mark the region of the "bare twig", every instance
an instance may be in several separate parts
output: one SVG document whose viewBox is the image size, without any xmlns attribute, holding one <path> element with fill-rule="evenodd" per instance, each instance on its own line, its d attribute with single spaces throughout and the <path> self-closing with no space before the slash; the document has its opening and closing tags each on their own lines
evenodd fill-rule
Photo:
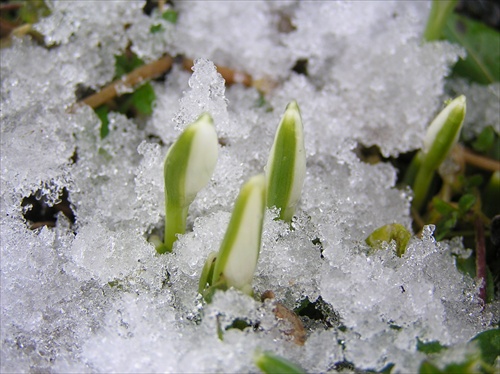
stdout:
<svg viewBox="0 0 500 374">
<path fill-rule="evenodd" d="M 32 24 L 26 23 L 15 28 L 10 31 L 9 35 L 2 38 L 0 42 L 0 48 L 9 47 L 12 43 L 12 37 L 16 37 L 21 38 L 27 36 L 25 35 L 30 35 L 35 41 L 41 45 L 44 45 L 44 38 L 42 34 L 32 28 Z"/>
<path fill-rule="evenodd" d="M 17 3 L 12 3 L 8 4 L 1 4 L 0 7 L 0 12 L 15 10 L 20 9 L 25 4 Z"/>
<path fill-rule="evenodd" d="M 55 227 L 55 221 L 39 221 L 41 222 L 36 222 L 31 225 L 30 228 L 32 230 L 34 230 L 44 226 L 51 227 Z"/>
<path fill-rule="evenodd" d="M 158 0 L 158 9 L 160 13 L 162 13 L 164 9 L 166 0 Z"/>
<path fill-rule="evenodd" d="M 98 92 L 80 101 L 76 105 L 78 106 L 84 104 L 88 105 L 94 109 L 116 97 L 121 95 L 125 88 L 132 88 L 141 82 L 146 81 L 159 76 L 169 70 L 174 60 L 168 55 L 167 55 L 149 64 L 141 66 L 130 73 L 108 85 Z"/>
<path fill-rule="evenodd" d="M 2 36 L 5 36 L 10 34 L 15 28 L 19 26 L 19 25 L 13 22 L 0 18 L 0 32 Z"/>
<path fill-rule="evenodd" d="M 479 217 L 474 220 L 476 236 L 476 276 L 481 282 L 481 284 L 479 292 L 479 296 L 483 303 L 486 303 L 486 288 L 487 284 L 486 267 L 486 260 L 485 239 L 483 223 Z"/>
<path fill-rule="evenodd" d="M 464 147 L 461 145 L 457 145 L 458 149 L 459 149 L 464 161 L 468 164 L 478 167 L 482 169 L 491 171 L 495 172 L 496 171 L 500 171 L 500 162 L 483 156 L 477 154 L 473 152 L 469 149 Z"/>
</svg>

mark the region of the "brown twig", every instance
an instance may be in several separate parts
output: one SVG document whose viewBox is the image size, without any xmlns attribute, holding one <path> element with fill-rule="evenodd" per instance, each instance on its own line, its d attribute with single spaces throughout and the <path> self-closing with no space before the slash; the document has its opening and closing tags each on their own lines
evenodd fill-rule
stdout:
<svg viewBox="0 0 500 374">
<path fill-rule="evenodd" d="M 477 217 L 474 222 L 476 235 L 476 277 L 481 281 L 481 285 L 479 291 L 479 296 L 482 301 L 483 305 L 486 303 L 486 288 L 487 284 L 486 267 L 486 260 L 485 239 L 483 223 L 479 217 Z"/>
<path fill-rule="evenodd" d="M 477 154 L 473 152 L 469 149 L 464 147 L 461 145 L 457 145 L 460 151 L 461 155 L 466 163 L 480 168 L 485 170 L 494 171 L 500 171 L 500 162 L 483 156 Z"/>
<path fill-rule="evenodd" d="M 34 230 L 44 226 L 51 227 L 55 227 L 55 221 L 39 221 L 41 222 L 36 222 L 31 225 L 30 228 L 32 230 Z"/>
<path fill-rule="evenodd" d="M 2 36 L 3 37 L 8 35 L 15 29 L 19 26 L 18 24 L 4 19 L 2 18 L 0 18 L 0 33 Z"/>
<path fill-rule="evenodd" d="M 0 12 L 15 10 L 20 9 L 25 4 L 15 3 L 12 3 L 8 4 L 1 4 L 0 7 Z"/>
<path fill-rule="evenodd" d="M 162 13 L 165 6 L 166 0 L 158 0 L 158 9 L 160 13 Z"/>
<path fill-rule="evenodd" d="M 172 56 L 167 55 L 157 60 L 148 64 L 139 67 L 123 77 L 111 83 L 98 92 L 78 102 L 75 106 L 79 106 L 85 104 L 94 109 L 116 97 L 121 95 L 124 88 L 132 88 L 140 83 L 159 76 L 169 70 L 173 62 Z"/>
</svg>

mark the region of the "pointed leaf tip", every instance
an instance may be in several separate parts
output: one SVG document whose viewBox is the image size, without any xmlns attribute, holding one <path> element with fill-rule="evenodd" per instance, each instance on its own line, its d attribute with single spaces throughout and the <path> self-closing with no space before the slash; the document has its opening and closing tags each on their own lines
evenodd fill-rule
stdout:
<svg viewBox="0 0 500 374">
<path fill-rule="evenodd" d="M 216 284 L 223 278 L 227 287 L 234 287 L 241 290 L 246 293 L 251 293 L 251 283 L 255 270 L 260 249 L 261 241 L 262 227 L 265 210 L 265 205 L 266 185 L 264 175 L 261 174 L 253 177 L 247 182 L 243 186 L 236 201 L 230 221 L 215 264 L 213 275 L 212 284 Z"/>
<path fill-rule="evenodd" d="M 188 207 L 202 188 L 209 182 L 216 165 L 218 154 L 218 138 L 213 123 L 212 117 L 205 112 L 194 122 L 188 126 L 170 148 L 166 156 L 164 166 L 165 200 L 166 207 L 165 224 L 165 236 L 164 240 L 167 251 L 171 251 L 178 234 L 183 234 L 185 230 Z"/>
<path fill-rule="evenodd" d="M 271 208 L 275 206 L 280 209 L 280 218 L 291 222 L 297 204 L 300 198 L 305 177 L 306 161 L 306 156 L 304 144 L 303 126 L 300 111 L 296 101 L 293 101 L 288 104 L 278 127 L 265 170 L 268 188 L 267 202 L 267 206 Z"/>
<path fill-rule="evenodd" d="M 436 116 L 429 126 L 424 140 L 423 149 L 424 154 L 428 154 L 431 152 L 447 153 L 456 142 L 458 138 L 466 113 L 466 97 L 461 95 L 448 103 L 444 109 Z"/>
</svg>

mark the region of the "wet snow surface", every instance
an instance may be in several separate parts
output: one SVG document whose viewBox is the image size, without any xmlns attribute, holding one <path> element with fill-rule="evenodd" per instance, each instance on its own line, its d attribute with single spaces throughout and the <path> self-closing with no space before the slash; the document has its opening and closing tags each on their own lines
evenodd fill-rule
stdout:
<svg viewBox="0 0 500 374">
<path fill-rule="evenodd" d="M 321 3 L 305 2 L 175 2 L 180 17 L 174 27 L 155 13 L 145 16 L 142 1 L 104 2 L 52 2 L 52 14 L 35 26 L 55 48 L 48 50 L 27 39 L 15 40 L 13 47 L 1 51 L 1 372 L 256 372 L 252 356 L 257 347 L 287 357 L 310 372 L 327 372 L 340 362 L 349 361 L 358 368 L 379 370 L 391 362 L 399 372 L 415 372 L 425 355 L 416 351 L 417 339 L 459 346 L 487 327 L 493 316 L 480 311 L 476 283 L 455 269 L 455 258 L 471 254 L 459 241 L 436 243 L 428 226 L 421 238 L 413 237 L 403 258 L 396 257 L 393 247 L 372 254 L 363 241 L 376 227 L 395 222 L 411 227 L 409 208 L 412 191 L 395 188 L 396 170 L 387 163 L 372 165 L 361 162 L 353 151 L 358 144 L 378 146 L 384 155 L 395 155 L 419 148 L 427 125 L 448 97 L 443 81 L 462 50 L 444 42 L 422 44 L 421 35 L 430 8 L 426 2 Z M 307 156 L 307 173 L 302 196 L 292 227 L 274 219 L 276 212 L 266 212 L 260 258 L 254 279 L 255 299 L 233 290 L 218 292 L 209 306 L 197 294 L 198 280 L 207 254 L 218 249 L 241 183 L 263 170 L 280 116 L 290 100 L 297 100 L 302 112 Z M 163 227 L 163 157 L 182 129 L 205 110 L 212 114 L 219 137 L 225 139 L 213 178 L 190 207 L 188 232 L 179 239 L 172 254 L 157 255 L 147 236 Z M 121 54 L 129 43 L 140 57 L 150 62 L 166 51 L 197 59 L 192 74 L 175 65 L 164 82 L 153 82 L 157 100 L 152 117 L 143 122 L 110 113 L 110 135 L 100 139 L 100 120 L 87 106 L 70 112 L 78 85 L 99 89 L 113 78 L 115 54 Z M 304 300 L 322 300 L 336 316 L 329 325 L 305 320 L 308 330 L 305 345 L 296 346 L 285 332 L 287 321 L 275 319 L 273 301 L 260 302 L 260 293 L 272 289 L 279 301 L 292 310 Z M 66 188 L 77 220 L 73 224 L 60 212 L 55 226 L 30 230 L 23 217 L 23 199 L 35 193 L 50 205 L 56 204 Z M 261 107 L 257 90 L 237 85 L 228 88 L 213 63 L 249 73 L 256 79 L 270 79 L 278 83 Z M 307 77 L 291 70 L 300 59 L 307 59 Z M 454 88 L 482 94 L 480 89 L 455 81 Z M 237 318 L 252 325 L 243 330 L 229 328 Z M 162 22 L 163 33 L 150 34 L 151 25 Z M 495 116 L 474 108 L 476 116 Z"/>
</svg>

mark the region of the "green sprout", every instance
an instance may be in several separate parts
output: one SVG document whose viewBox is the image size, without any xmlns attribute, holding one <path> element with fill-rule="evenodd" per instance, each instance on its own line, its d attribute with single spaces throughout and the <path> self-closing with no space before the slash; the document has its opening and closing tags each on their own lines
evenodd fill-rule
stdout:
<svg viewBox="0 0 500 374">
<path fill-rule="evenodd" d="M 256 350 L 254 357 L 254 363 L 263 373 L 268 374 L 282 373 L 283 374 L 303 374 L 306 372 L 304 370 L 295 364 L 281 357 L 265 351 Z"/>
<path fill-rule="evenodd" d="M 408 184 L 412 185 L 414 196 L 412 206 L 416 211 L 420 211 L 427 195 L 429 187 L 435 172 L 448 155 L 451 149 L 457 141 L 465 117 L 466 109 L 466 99 L 463 94 L 450 102 L 437 116 L 430 125 L 425 136 L 423 147 L 415 156 L 410 166 L 405 179 Z"/>
<path fill-rule="evenodd" d="M 381 227 L 372 232 L 365 240 L 367 244 L 373 248 L 378 248 L 381 246 L 381 242 L 389 242 L 394 240 L 396 244 L 396 253 L 399 258 L 405 253 L 407 245 L 411 237 L 411 233 L 401 224 L 393 223 Z"/>
<path fill-rule="evenodd" d="M 169 150 L 166 156 L 164 166 L 165 192 L 165 204 L 166 210 L 164 243 L 156 248 L 159 253 L 171 252 L 178 235 L 185 233 L 187 215 L 189 207 L 196 195 L 209 181 L 215 168 L 218 154 L 218 138 L 214 128 L 213 121 L 209 114 L 202 114 L 196 121 L 188 126 Z"/>
<path fill-rule="evenodd" d="M 432 41 L 440 39 L 442 35 L 443 31 L 449 15 L 451 13 L 458 2 L 458 0 L 433 0 L 432 3 L 431 9 L 424 34 L 424 39 L 427 41 Z"/>
<path fill-rule="evenodd" d="M 272 147 L 266 167 L 267 189 L 268 187 L 267 206 L 271 207 L 275 206 L 280 209 L 280 219 L 287 221 L 291 221 L 297 204 L 300 197 L 305 177 L 306 161 L 306 157 L 304 144 L 303 127 L 299 108 L 296 101 L 291 101 L 288 105 L 276 132 L 274 143 Z"/>
<path fill-rule="evenodd" d="M 263 221 L 265 210 L 266 186 L 265 178 L 262 173 L 249 179 L 243 186 L 235 203 L 231 218 L 218 254 L 210 254 L 203 269 L 199 285 L 199 291 L 209 301 L 216 288 L 224 290 L 233 287 L 251 296 L 253 290 L 251 285 L 260 250 Z"/>
</svg>

